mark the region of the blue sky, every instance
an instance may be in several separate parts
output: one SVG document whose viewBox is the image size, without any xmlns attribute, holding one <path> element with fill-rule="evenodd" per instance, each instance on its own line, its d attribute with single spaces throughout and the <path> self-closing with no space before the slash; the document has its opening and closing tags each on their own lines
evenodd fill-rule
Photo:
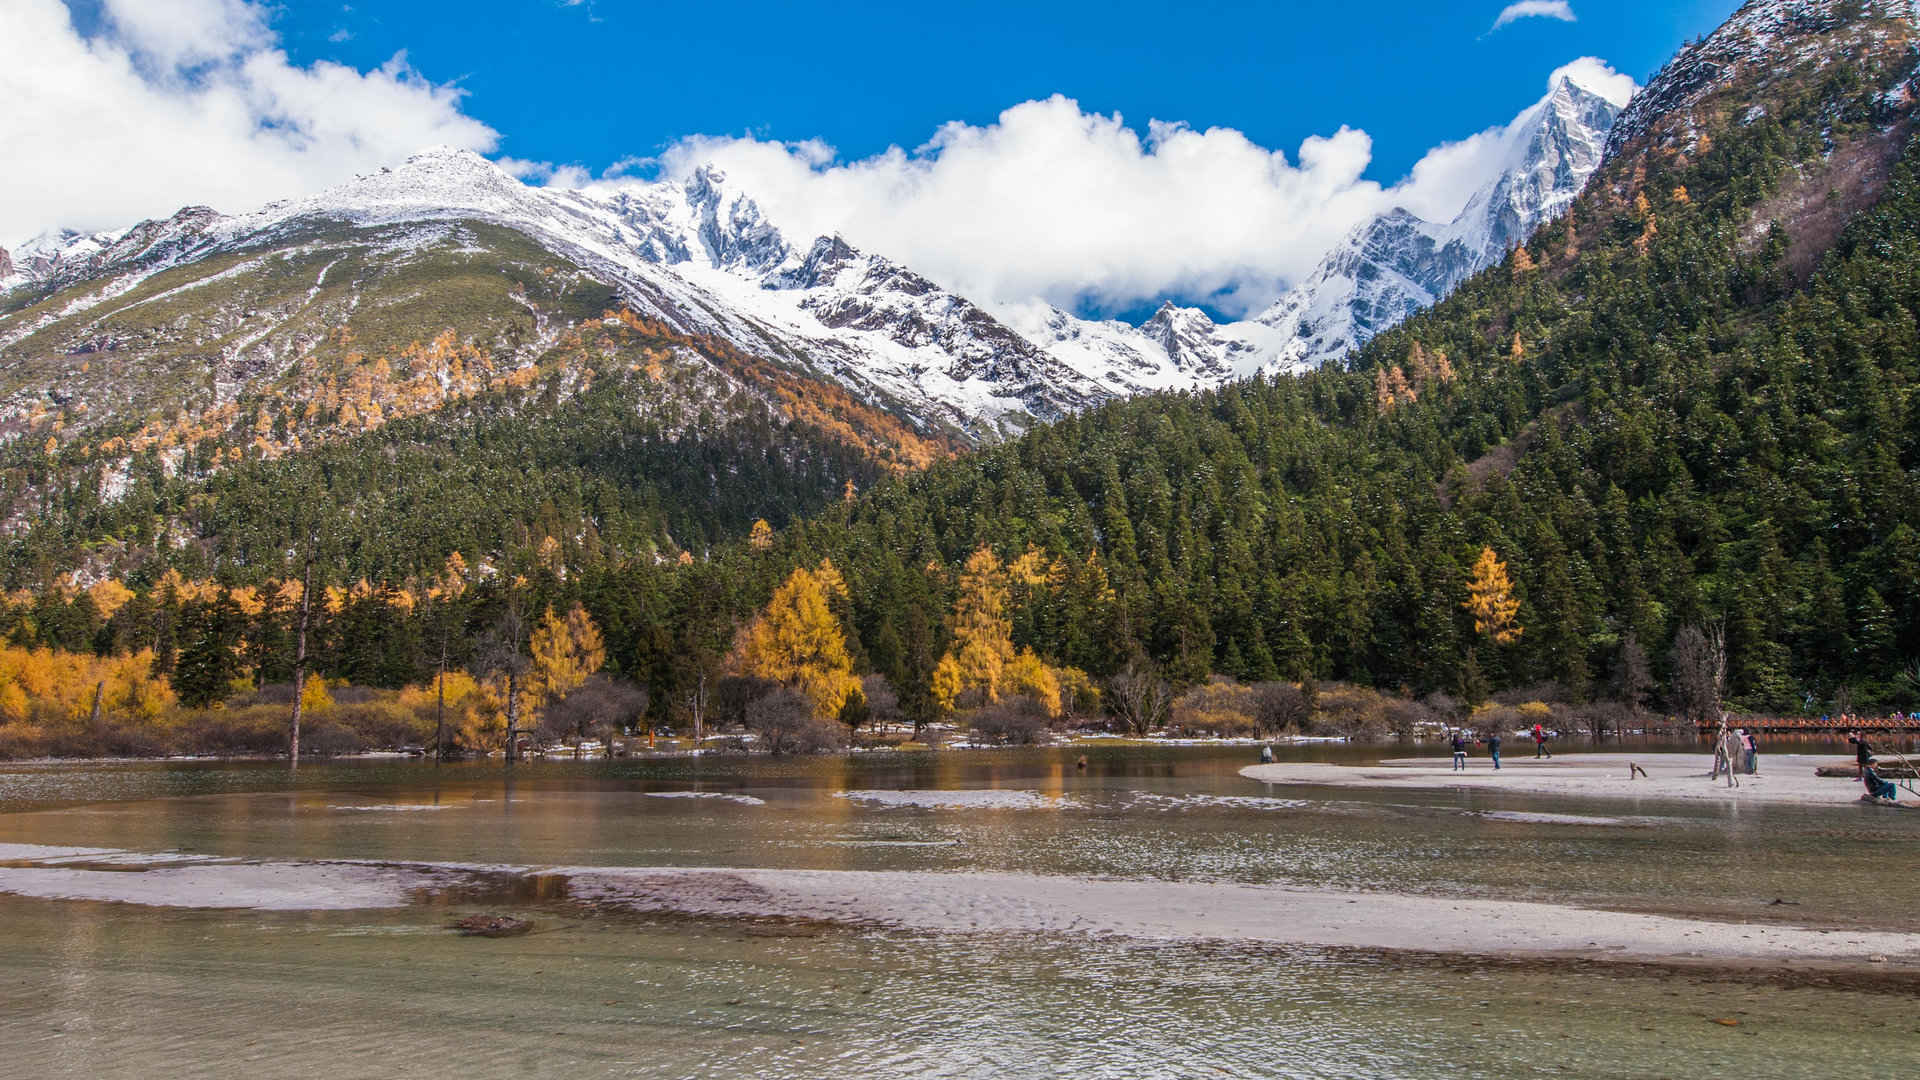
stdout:
<svg viewBox="0 0 1920 1080">
<path fill-rule="evenodd" d="M 583 164 L 597 171 L 623 157 L 650 154 L 683 135 L 749 133 L 785 141 L 821 137 L 850 158 L 923 143 L 942 122 L 986 123 L 1011 104 L 1058 93 L 1141 126 L 1150 118 L 1239 129 L 1261 145 L 1292 148 L 1308 135 L 1354 126 L 1374 136 L 1373 179 L 1391 183 L 1435 143 L 1503 122 L 1536 96 L 1549 71 L 1578 56 L 1595 55 L 1642 82 L 1686 39 L 1710 31 L 1738 6 L 1733 0 L 1572 0 L 1577 22 L 1525 17 L 1489 34 L 1500 2 L 1246 3 L 838 3 L 662 3 L 595 0 L 570 6 L 546 0 L 354 0 L 352 4 L 286 2 L 277 24 L 295 61 L 326 57 L 373 68 L 404 48 L 412 65 L 435 80 L 456 80 L 469 94 L 465 110 L 502 133 L 501 151 L 519 158 Z"/>
<path fill-rule="evenodd" d="M 1361 220 L 1395 205 L 1444 222 L 1503 165 L 1506 128 L 1542 98 L 1557 71 L 1620 101 L 1688 39 L 1708 32 L 1736 8 L 1735 0 L 1455 0 L 1361 4 L 1114 3 L 642 3 L 617 0 L 0 0 L 0 102 L 0 137 L 11 167 L 0 171 L 0 246 L 14 246 L 50 227 L 110 230 L 198 203 L 231 213 L 338 184 L 437 144 L 473 149 L 532 183 L 578 186 L 676 179 L 703 163 L 717 163 L 796 245 L 835 232 L 996 308 L 1045 301 L 1084 313 L 1136 315 L 1166 297 L 1235 317 L 1267 304 Z"/>
</svg>

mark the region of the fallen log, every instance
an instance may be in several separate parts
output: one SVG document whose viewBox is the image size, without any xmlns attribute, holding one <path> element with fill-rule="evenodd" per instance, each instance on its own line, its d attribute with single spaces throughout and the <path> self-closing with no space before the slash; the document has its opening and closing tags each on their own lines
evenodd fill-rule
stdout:
<svg viewBox="0 0 1920 1080">
<path fill-rule="evenodd" d="M 1872 768 L 1881 776 L 1888 780 L 1919 779 L 1913 767 L 1890 762 L 1876 762 Z M 1816 767 L 1815 774 L 1819 777 L 1857 779 L 1857 766 L 1851 763 L 1841 765 L 1824 765 Z"/>
</svg>

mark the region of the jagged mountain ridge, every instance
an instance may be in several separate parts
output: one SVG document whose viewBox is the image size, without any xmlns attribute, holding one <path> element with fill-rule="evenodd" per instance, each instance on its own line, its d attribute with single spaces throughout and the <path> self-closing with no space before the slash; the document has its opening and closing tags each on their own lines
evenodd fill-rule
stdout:
<svg viewBox="0 0 1920 1080">
<path fill-rule="evenodd" d="M 1520 121 L 1502 172 L 1454 222 L 1438 227 L 1397 209 L 1365 225 L 1274 308 L 1255 319 L 1219 325 L 1198 309 L 1166 304 L 1143 325 L 1084 320 L 1044 305 L 990 312 L 905 267 L 831 236 L 794 246 L 751 198 L 714 169 L 699 169 L 683 183 L 632 184 L 583 192 L 529 187 L 475 154 L 439 149 L 318 195 L 228 217 L 199 206 L 116 233 L 48 235 L 16 250 L 0 271 L 0 350 L 64 323 L 72 327 L 158 273 L 215 256 L 268 251 L 318 221 L 363 228 L 417 227 L 425 237 L 451 221 L 482 221 L 520 231 L 611 289 L 635 312 L 681 332 L 709 337 L 835 383 L 928 429 L 988 440 L 1106 399 L 1157 390 L 1209 387 L 1259 371 L 1294 370 L 1328 361 L 1438 298 L 1564 204 L 1591 169 L 1590 149 L 1612 114 L 1565 81 Z M 6 317 L 6 310 L 57 292 L 68 292 L 56 310 Z M 225 355 L 228 366 L 269 366 L 287 361 Z M 275 344 L 271 328 L 244 341 L 255 351 Z"/>
<path fill-rule="evenodd" d="M 1564 75 L 1543 100 L 1508 129 L 1502 163 L 1495 180 L 1475 194 L 1452 222 L 1433 223 L 1398 207 L 1354 230 L 1305 281 L 1252 321 L 1278 329 L 1286 342 L 1278 362 L 1304 368 L 1338 360 L 1373 337 L 1442 298 L 1469 277 L 1504 258 L 1509 250 L 1569 207 L 1603 159 L 1604 140 L 1623 104 Z"/>
<path fill-rule="evenodd" d="M 415 228 L 427 236 L 448 222 L 478 221 L 514 229 L 613 289 L 633 311 L 687 334 L 710 336 L 850 388 L 869 401 L 897 410 L 929 429 L 965 431 L 976 438 L 1083 407 L 1104 395 L 972 304 L 893 263 L 826 237 L 805 252 L 791 247 L 748 197 L 728 189 L 718 171 L 701 169 L 688 182 L 592 193 L 528 187 L 475 154 L 432 149 L 396 167 L 312 197 L 228 218 L 198 207 L 117 235 L 70 236 L 39 244 L 14 277 L 37 293 L 72 292 L 55 310 L 24 312 L 0 321 L 0 348 L 10 347 L 58 323 L 76 323 L 159 272 L 216 256 L 272 251 L 317 222 L 363 228 Z"/>
</svg>

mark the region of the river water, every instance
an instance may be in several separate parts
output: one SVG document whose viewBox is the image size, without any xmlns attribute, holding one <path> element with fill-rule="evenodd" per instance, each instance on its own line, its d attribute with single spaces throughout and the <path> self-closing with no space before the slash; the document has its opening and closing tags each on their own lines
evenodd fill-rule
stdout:
<svg viewBox="0 0 1920 1080">
<path fill-rule="evenodd" d="M 600 912 L 547 891 L 540 877 L 514 876 L 496 892 L 414 890 L 399 905 L 302 912 L 219 907 L 220 897 L 172 897 L 166 906 L 0 895 L 0 1032 L 13 1076 L 91 1076 L 1208 1077 L 1697 1076 L 1912 1076 L 1920 1066 L 1920 1005 L 1907 981 L 1468 958 L 1020 933 L 934 933 Z M 91 870 L 116 869 L 132 885 L 171 861 L 234 860 L 296 866 L 346 860 L 530 866 L 683 866 L 970 872 L 1259 883 L 1529 900 L 1747 922 L 1918 930 L 1915 823 L 1869 806 L 1761 808 L 1269 787 L 1239 777 L 1248 749 L 1109 747 L 790 759 L 717 758 L 517 765 L 363 761 L 303 766 L 197 763 L 0 766 L 0 888 L 51 849 L 88 849 Z M 533 917 L 536 933 L 504 940 L 462 939 L 443 929 L 449 918 L 481 910 Z M 1322 759 L 1370 752 L 1319 746 L 1294 752 Z"/>
</svg>

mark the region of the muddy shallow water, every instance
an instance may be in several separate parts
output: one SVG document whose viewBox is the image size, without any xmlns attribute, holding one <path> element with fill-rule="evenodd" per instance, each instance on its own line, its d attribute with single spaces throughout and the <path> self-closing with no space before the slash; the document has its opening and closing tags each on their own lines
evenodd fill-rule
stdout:
<svg viewBox="0 0 1920 1080">
<path fill-rule="evenodd" d="M 1320 949 L 1019 934 L 946 934 L 600 913 L 521 883 L 497 892 L 419 892 L 404 907 L 322 912 L 167 909 L 116 903 L 0 897 L 0 1031 L 24 1075 L 685 1076 L 1658 1076 L 1713 1071 L 1748 1076 L 1910 1075 L 1920 1064 L 1920 1018 L 1909 983 L 1789 981 L 1740 973 L 1498 963 Z M 992 751 L 794 761 L 725 759 L 520 765 L 509 783 L 499 765 L 350 762 L 302 767 L 207 763 L 0 766 L 0 843 L 253 860 L 392 860 L 538 866 L 684 866 L 961 871 L 1313 886 L 1521 900 L 1818 926 L 1920 930 L 1920 822 L 1859 806 L 1732 811 L 1710 806 L 1271 788 L 1238 777 L 1249 749 L 1105 747 L 1079 771 L 1076 750 Z M 458 939 L 443 925 L 476 909 L 529 915 L 536 932 L 505 941 Z M 1366 749 L 1300 749 L 1315 758 L 1366 756 Z M 1880 900 L 1862 902 L 1863 872 Z"/>
</svg>

